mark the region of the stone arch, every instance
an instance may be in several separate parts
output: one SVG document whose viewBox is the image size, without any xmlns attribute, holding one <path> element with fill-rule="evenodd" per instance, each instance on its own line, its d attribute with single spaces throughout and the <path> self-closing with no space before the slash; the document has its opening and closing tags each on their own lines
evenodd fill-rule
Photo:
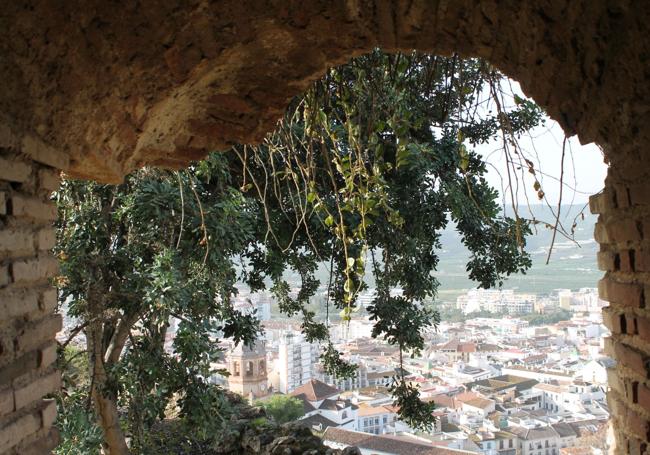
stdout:
<svg viewBox="0 0 650 455">
<path fill-rule="evenodd" d="M 53 335 L 62 322 L 52 314 L 56 295 L 47 285 L 47 279 L 56 273 L 56 263 L 49 252 L 53 241 L 51 222 L 56 215 L 48 196 L 57 185 L 57 169 L 74 176 L 115 183 L 131 170 L 145 164 L 175 168 L 236 142 L 257 142 L 271 129 L 292 96 L 302 91 L 328 68 L 378 46 L 388 50 L 416 49 L 433 53 L 483 57 L 512 77 L 570 134 L 577 133 L 582 141 L 600 143 L 611 163 L 605 191 L 592 199 L 591 209 L 601 216 L 594 236 L 601 244 L 599 266 L 607 273 L 600 286 L 602 297 L 612 302 L 604 317 L 613 334 L 608 347 L 620 365 L 611 375 L 610 403 L 621 452 L 644 451 L 650 438 L 650 392 L 647 369 L 650 352 L 650 318 L 646 308 L 646 282 L 650 284 L 650 191 L 645 183 L 650 167 L 644 159 L 650 132 L 649 8 L 643 0 L 508 0 L 418 0 L 389 2 L 362 0 L 257 1 L 253 0 L 144 2 L 119 8 L 100 0 L 9 2 L 0 13 L 0 72 L 4 84 L 0 92 L 0 363 L 0 453 L 41 452 L 56 443 L 52 429 L 54 406 L 40 398 L 59 386 L 53 363 Z"/>
</svg>

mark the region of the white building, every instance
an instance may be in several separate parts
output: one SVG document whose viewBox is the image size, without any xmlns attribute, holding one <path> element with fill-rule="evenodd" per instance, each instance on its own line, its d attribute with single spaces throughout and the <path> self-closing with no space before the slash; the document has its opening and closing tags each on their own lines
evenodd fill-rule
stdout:
<svg viewBox="0 0 650 455">
<path fill-rule="evenodd" d="M 394 408 L 390 406 L 376 406 L 360 405 L 357 411 L 355 430 L 379 435 L 393 432 L 395 431 L 396 415 Z"/>
<path fill-rule="evenodd" d="M 348 399 L 341 399 L 339 390 L 320 381 L 312 379 L 294 390 L 291 395 L 303 402 L 305 413 L 300 420 L 307 425 L 319 431 L 323 431 L 329 427 L 335 427 L 353 430 L 356 422 L 356 406 Z"/>
<path fill-rule="evenodd" d="M 606 385 L 608 381 L 607 374 L 607 367 L 614 367 L 614 362 L 609 359 L 603 358 L 596 360 L 591 360 L 580 370 L 579 375 L 583 381 L 602 385 Z"/>
<path fill-rule="evenodd" d="M 298 387 L 304 384 L 314 377 L 314 368 L 318 360 L 319 352 L 318 346 L 305 341 L 303 335 L 299 332 L 288 331 L 281 334 L 278 349 L 278 359 L 275 367 L 279 376 L 278 390 L 283 393 L 289 393 Z"/>
<path fill-rule="evenodd" d="M 365 361 L 361 359 L 358 355 L 354 355 L 348 360 L 352 363 L 358 366 L 353 376 L 346 378 L 338 378 L 325 372 L 321 364 L 318 364 L 315 368 L 315 372 L 314 377 L 322 382 L 333 385 L 341 391 L 349 391 L 367 387 L 369 386 L 368 377 L 368 370 Z"/>
<path fill-rule="evenodd" d="M 505 430 L 514 434 L 518 437 L 520 455 L 559 455 L 560 448 L 570 447 L 574 445 L 578 435 L 572 427 L 565 423 L 558 423 L 550 425 L 541 423 L 534 420 L 516 422 Z"/>
<path fill-rule="evenodd" d="M 369 316 L 367 317 L 354 318 L 348 321 L 342 321 L 333 329 L 333 340 L 346 341 L 360 339 L 364 338 L 369 340 L 372 336 L 372 332 L 374 325 L 373 321 L 370 321 Z"/>
<path fill-rule="evenodd" d="M 517 294 L 512 290 L 494 290 L 476 289 L 470 291 L 466 294 L 462 295 L 457 298 L 457 308 L 461 309 L 466 314 L 479 311 L 486 311 L 494 313 L 521 314 L 533 313 L 537 298 L 535 294 Z"/>
<path fill-rule="evenodd" d="M 605 392 L 601 386 L 588 383 L 577 382 L 570 385 L 556 385 L 540 383 L 534 386 L 533 389 L 542 392 L 542 407 L 556 414 L 563 413 L 576 414 L 589 412 L 593 402 L 605 403 Z"/>
</svg>

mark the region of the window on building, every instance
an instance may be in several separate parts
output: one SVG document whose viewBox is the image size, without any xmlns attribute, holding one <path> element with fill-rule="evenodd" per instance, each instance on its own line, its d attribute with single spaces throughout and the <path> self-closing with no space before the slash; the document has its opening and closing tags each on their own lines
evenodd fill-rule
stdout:
<svg viewBox="0 0 650 455">
<path fill-rule="evenodd" d="M 239 362 L 235 361 L 233 365 L 233 376 L 239 376 L 240 374 L 240 366 Z"/>
<path fill-rule="evenodd" d="M 383 416 L 383 423 L 386 424 L 388 420 L 387 416 Z"/>
<path fill-rule="evenodd" d="M 513 446 L 513 440 L 511 439 L 507 442 L 509 442 L 509 448 L 512 448 Z"/>
<path fill-rule="evenodd" d="M 499 449 L 503 449 L 504 447 L 504 442 L 505 441 L 501 440 L 499 442 Z"/>
<path fill-rule="evenodd" d="M 260 374 L 264 374 L 266 371 L 265 361 L 264 360 L 260 360 L 259 365 L 259 370 Z"/>
<path fill-rule="evenodd" d="M 253 370 L 254 368 L 252 360 L 247 362 L 246 372 L 246 376 L 252 376 L 253 374 Z"/>
<path fill-rule="evenodd" d="M 343 411 L 342 415 L 342 419 L 346 419 L 347 417 L 347 412 L 345 411 Z"/>
</svg>

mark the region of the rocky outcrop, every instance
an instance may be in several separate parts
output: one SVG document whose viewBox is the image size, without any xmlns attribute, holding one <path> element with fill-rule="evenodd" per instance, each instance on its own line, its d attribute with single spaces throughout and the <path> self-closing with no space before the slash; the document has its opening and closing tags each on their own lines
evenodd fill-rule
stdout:
<svg viewBox="0 0 650 455">
<path fill-rule="evenodd" d="M 142 453 L 176 453 L 185 455 L 360 455 L 358 448 L 351 447 L 341 450 L 330 448 L 324 445 L 321 439 L 306 426 L 298 421 L 282 425 L 276 424 L 261 407 L 252 407 L 239 396 L 226 391 L 226 397 L 230 403 L 227 413 L 232 415 L 220 432 L 207 439 L 203 438 L 198 440 L 181 421 L 175 419 L 162 421 L 150 431 L 148 439 L 150 445 L 142 449 Z"/>
<path fill-rule="evenodd" d="M 237 397 L 230 395 L 230 400 L 235 406 L 237 410 L 233 415 L 227 432 L 221 437 L 218 445 L 214 448 L 215 454 L 228 455 L 258 454 L 263 455 L 353 455 L 360 454 L 359 449 L 350 447 L 342 450 L 333 449 L 325 446 L 320 438 L 312 433 L 308 427 L 298 421 L 282 425 L 278 425 L 269 418 L 261 407 L 251 407 L 247 405 Z"/>
</svg>

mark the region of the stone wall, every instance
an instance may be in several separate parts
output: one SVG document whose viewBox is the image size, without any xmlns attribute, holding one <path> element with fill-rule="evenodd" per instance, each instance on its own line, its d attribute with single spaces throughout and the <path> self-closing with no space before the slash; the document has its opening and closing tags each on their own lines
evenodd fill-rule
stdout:
<svg viewBox="0 0 650 455">
<path fill-rule="evenodd" d="M 650 440 L 650 188 L 648 181 L 650 170 L 646 163 L 642 163 L 636 149 L 628 146 L 621 149 L 622 153 L 614 155 L 604 191 L 591 198 L 591 211 L 600 214 L 594 236 L 601 246 L 598 256 L 599 268 L 607 273 L 599 283 L 600 296 L 611 303 L 604 311 L 604 321 L 612 333 L 606 344 L 607 351 L 617 362 L 616 367 L 608 371 L 610 390 L 608 400 L 612 414 L 612 425 L 617 441 L 618 453 L 642 454 L 647 452 Z"/>
<path fill-rule="evenodd" d="M 60 373 L 55 369 L 56 351 L 55 333 L 61 329 L 61 316 L 54 314 L 57 301 L 56 292 L 49 280 L 58 272 L 58 262 L 50 252 L 55 242 L 55 232 L 52 224 L 57 215 L 56 206 L 49 199 L 50 193 L 59 186 L 59 172 L 55 169 L 67 167 L 67 158 L 31 138 L 20 138 L 11 134 L 5 125 L 0 124 L 0 453 L 24 455 L 46 453 L 57 444 L 57 435 L 52 426 L 56 415 L 55 400 L 43 398 L 60 388 Z"/>
<path fill-rule="evenodd" d="M 650 142 L 648 69 L 650 9 L 646 0 L 416 0 L 384 1 L 358 0 L 223 0 L 218 2 L 185 0 L 131 2 L 119 8 L 103 0 L 32 0 L 6 3 L 0 10 L 0 72 L 4 85 L 0 93 L 0 111 L 12 119 L 15 128 L 39 135 L 45 142 L 70 154 L 72 175 L 115 182 L 131 170 L 146 164 L 180 168 L 212 151 L 227 148 L 230 144 L 258 142 L 274 125 L 290 100 L 331 67 L 379 46 L 387 50 L 419 50 L 439 54 L 483 57 L 521 83 L 522 88 L 571 134 L 578 132 L 582 141 L 616 145 L 632 133 Z"/>
<path fill-rule="evenodd" d="M 48 251 L 55 239 L 50 225 L 57 213 L 46 195 L 58 184 L 55 169 L 65 169 L 77 177 L 116 182 L 132 169 L 145 165 L 179 167 L 235 142 L 256 142 L 271 129 L 290 99 L 331 67 L 378 46 L 388 50 L 416 49 L 433 53 L 483 57 L 512 77 L 571 134 L 577 133 L 583 142 L 599 142 L 612 164 L 605 192 L 592 199 L 592 210 L 601 216 L 594 235 L 602 247 L 598 264 L 607 273 L 600 284 L 601 296 L 612 304 L 604 313 L 613 335 L 607 346 L 619 365 L 611 374 L 612 392 L 609 397 L 621 453 L 645 452 L 650 438 L 650 307 L 645 304 L 650 295 L 650 207 L 648 144 L 650 140 L 650 8 L 646 0 L 431 0 L 392 1 L 350 0 L 185 0 L 126 2 L 119 7 L 103 0 L 27 0 L 6 3 L 0 11 L 0 136 L 0 452 L 43 452 L 55 442 L 51 429 L 55 406 L 41 398 L 58 387 L 53 338 L 62 321 L 52 313 L 57 298 L 47 279 L 56 273 L 56 262 Z"/>
</svg>

